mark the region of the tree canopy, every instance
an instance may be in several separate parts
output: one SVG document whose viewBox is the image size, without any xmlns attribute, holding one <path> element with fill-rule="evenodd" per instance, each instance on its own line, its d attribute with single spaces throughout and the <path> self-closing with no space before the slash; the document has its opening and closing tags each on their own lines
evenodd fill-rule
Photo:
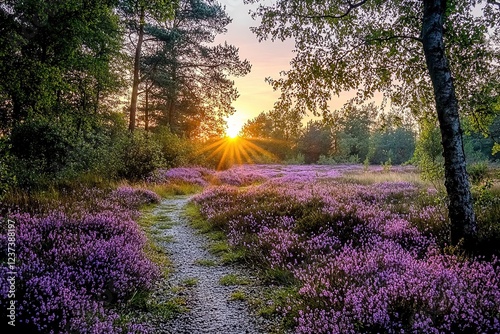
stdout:
<svg viewBox="0 0 500 334">
<path fill-rule="evenodd" d="M 294 39 L 296 55 L 292 61 L 290 70 L 281 72 L 281 78 L 267 78 L 272 86 L 282 92 L 279 103 L 276 107 L 301 113 L 308 111 L 328 114 L 330 110 L 329 103 L 332 97 L 348 90 L 357 90 L 356 101 L 362 101 L 372 98 L 376 92 L 383 92 L 394 107 L 407 107 L 417 113 L 423 109 L 422 105 L 434 107 L 434 95 L 423 51 L 422 38 L 423 0 L 383 1 L 378 0 L 342 1 L 293 1 L 277 1 L 272 5 L 261 5 L 251 14 L 262 19 L 260 26 L 251 29 L 261 39 Z M 490 1 L 476 1 L 458 0 L 447 2 L 446 15 L 444 22 L 446 51 L 452 71 L 461 110 L 465 113 L 480 112 L 491 112 L 491 105 L 499 95 L 498 77 L 499 71 L 499 50 L 500 26 L 498 22 L 499 6 Z M 248 4 L 259 0 L 246 0 Z"/>
<path fill-rule="evenodd" d="M 239 95 L 230 76 L 242 76 L 250 72 L 250 63 L 246 60 L 240 60 L 237 47 L 226 43 L 214 45 L 215 36 L 226 32 L 226 27 L 231 21 L 221 6 L 214 1 L 179 1 L 179 2 L 172 19 L 161 25 L 146 27 L 146 33 L 153 40 L 154 46 L 152 52 L 145 56 L 142 63 L 143 80 L 146 86 L 150 85 L 152 103 L 148 107 L 148 111 L 155 114 L 157 123 L 169 126 L 172 132 L 194 138 L 223 133 L 223 124 L 222 117 L 230 115 L 235 111 L 231 104 Z"/>
</svg>

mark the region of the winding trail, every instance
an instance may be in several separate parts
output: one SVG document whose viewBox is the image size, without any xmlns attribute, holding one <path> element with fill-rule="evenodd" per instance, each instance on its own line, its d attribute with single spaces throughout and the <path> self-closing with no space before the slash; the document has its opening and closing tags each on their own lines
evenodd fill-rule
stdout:
<svg viewBox="0 0 500 334">
<path fill-rule="evenodd" d="M 161 243 L 166 249 L 173 264 L 173 272 L 170 276 L 169 285 L 173 287 L 185 286 L 188 281 L 194 282 L 182 292 L 182 297 L 186 299 L 188 311 L 182 313 L 170 321 L 161 325 L 161 333 L 182 334 L 193 334 L 202 333 L 223 334 L 264 333 L 263 326 L 256 317 L 252 317 L 243 301 L 230 300 L 231 293 L 241 289 L 237 286 L 224 286 L 219 283 L 221 277 L 230 274 L 238 274 L 238 270 L 229 266 L 216 265 L 212 266 L 204 266 L 199 264 L 199 260 L 211 261 L 217 263 L 218 259 L 207 250 L 208 240 L 189 226 L 188 218 L 183 215 L 183 209 L 189 200 L 189 196 L 176 196 L 178 197 L 163 200 L 154 211 L 153 214 L 164 218 L 172 223 L 172 228 L 162 230 L 164 236 L 173 242 Z"/>
</svg>

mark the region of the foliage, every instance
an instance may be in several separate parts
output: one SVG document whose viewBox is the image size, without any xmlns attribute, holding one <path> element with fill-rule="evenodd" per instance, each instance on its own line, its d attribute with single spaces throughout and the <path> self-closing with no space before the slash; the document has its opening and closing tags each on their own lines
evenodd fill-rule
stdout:
<svg viewBox="0 0 500 334">
<path fill-rule="evenodd" d="M 291 115 L 271 111 L 261 113 L 254 118 L 247 121 L 243 126 L 241 132 L 241 136 L 245 138 L 282 161 L 292 158 L 297 152 L 297 146 L 302 130 L 301 118 L 290 117 Z"/>
<path fill-rule="evenodd" d="M 182 138 L 171 132 L 168 127 L 159 126 L 154 131 L 153 139 L 160 144 L 162 157 L 167 167 L 177 167 L 202 164 L 204 161 L 197 151 L 198 149 L 196 144 L 186 138 Z"/>
<path fill-rule="evenodd" d="M 118 57 L 121 44 L 117 17 L 113 12 L 114 1 L 105 1 L 95 2 L 91 5 L 81 0 L 70 0 L 51 3 L 35 0 L 24 1 L 10 0 L 3 2 L 0 8 L 0 89 L 2 128 L 8 129 L 25 119 L 31 119 L 34 115 L 50 116 L 54 120 L 63 114 L 70 115 L 83 125 L 103 103 L 105 98 L 116 91 L 120 84 L 120 79 L 116 70 L 119 65 Z M 111 60 L 117 60 L 114 69 Z"/>
<path fill-rule="evenodd" d="M 479 162 L 468 165 L 468 167 L 467 171 L 470 179 L 473 184 L 478 184 L 482 182 L 487 177 L 488 171 L 488 167 L 487 163 L 483 161 L 484 162 Z"/>
<path fill-rule="evenodd" d="M 415 149 L 415 136 L 412 130 L 401 127 L 398 128 L 375 132 L 370 139 L 370 147 L 369 162 L 376 164 L 380 164 L 390 159 L 391 159 L 394 164 L 402 164 L 409 161 L 413 156 Z"/>
<path fill-rule="evenodd" d="M 394 107 L 407 107 L 416 112 L 422 111 L 422 104 L 433 107 L 434 100 L 420 39 L 423 11 L 423 2 L 410 0 L 399 2 L 380 3 L 376 1 L 363 1 L 354 6 L 340 1 L 329 2 L 325 1 L 305 2 L 295 1 L 277 1 L 274 5 L 262 4 L 253 12 L 253 16 L 262 18 L 260 26 L 251 28 L 260 40 L 293 38 L 296 55 L 291 64 L 291 69 L 283 72 L 280 79 L 267 79 L 275 89 L 281 89 L 282 94 L 276 108 L 283 110 L 293 109 L 298 113 L 303 113 L 307 110 L 328 115 L 330 98 L 344 91 L 357 90 L 356 100 L 366 100 L 379 90 L 389 98 Z M 485 101 L 486 92 L 481 93 L 485 86 L 494 85 L 498 66 L 491 59 L 498 59 L 493 46 L 497 39 L 498 22 L 495 18 L 499 9 L 489 2 L 479 1 L 483 7 L 480 16 L 473 13 L 474 5 L 467 1 L 457 1 L 449 6 L 445 23 L 445 43 L 449 46 L 448 55 L 457 88 L 459 101 L 464 103 L 464 111 L 472 112 L 475 101 Z M 259 3 L 259 0 L 247 0 L 248 3 Z"/>
<path fill-rule="evenodd" d="M 46 119 L 40 118 L 24 122 L 14 128 L 9 138 L 11 147 L 10 151 L 15 160 L 17 178 L 20 186 L 29 188 L 41 182 L 45 182 L 50 179 L 55 177 L 62 168 L 67 165 L 69 156 L 73 146 L 69 133 L 61 127 Z"/>
<path fill-rule="evenodd" d="M 13 171 L 14 167 L 12 162 L 12 158 L 10 157 L 8 147 L 4 140 L 0 139 L 0 201 L 3 199 L 7 192 L 16 185 L 16 177 Z"/>
<path fill-rule="evenodd" d="M 136 131 L 134 133 L 130 134 L 126 143 L 123 154 L 121 159 L 124 163 L 124 168 L 120 170 L 119 175 L 128 179 L 135 180 L 145 179 L 148 176 L 155 170 L 163 165 L 163 161 L 161 153 L 161 148 L 159 144 L 148 132 Z"/>
<path fill-rule="evenodd" d="M 357 160 L 354 162 L 364 161 L 369 152 L 371 128 L 373 124 L 373 120 L 377 112 L 376 107 L 372 104 L 360 106 L 351 103 L 346 105 L 329 118 L 329 123 L 333 127 L 332 146 L 332 156 L 339 161 L 350 161 Z"/>
<path fill-rule="evenodd" d="M 440 181 L 444 179 L 444 172 L 441 142 L 439 128 L 437 128 L 433 122 L 424 121 L 421 126 L 421 132 L 416 144 L 413 162 L 418 166 L 422 173 L 422 178 L 432 181 Z"/>
<path fill-rule="evenodd" d="M 309 164 L 316 163 L 321 155 L 326 155 L 330 150 L 331 136 L 330 129 L 322 124 L 321 122 L 315 121 L 310 121 L 307 125 L 303 135 L 300 140 L 298 144 L 298 148 L 299 152 L 303 154 L 305 158 L 305 163 Z"/>
<path fill-rule="evenodd" d="M 230 76 L 243 76 L 251 70 L 248 60 L 240 60 L 237 47 L 226 44 L 212 45 L 216 35 L 226 32 L 226 27 L 231 21 L 220 4 L 213 1 L 192 1 L 180 0 L 173 13 L 173 19 L 162 25 L 147 25 L 144 32 L 155 41 L 155 51 L 148 54 L 143 58 L 141 70 L 144 74 L 143 85 L 149 94 L 148 105 L 144 106 L 159 124 L 167 125 L 173 133 L 190 138 L 206 137 L 223 134 L 222 118 L 235 112 L 230 103 L 238 97 L 238 93 Z"/>
</svg>

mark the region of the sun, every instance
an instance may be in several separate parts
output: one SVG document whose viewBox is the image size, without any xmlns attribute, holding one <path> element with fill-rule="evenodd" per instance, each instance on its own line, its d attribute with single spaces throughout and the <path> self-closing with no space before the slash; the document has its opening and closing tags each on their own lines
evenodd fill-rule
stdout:
<svg viewBox="0 0 500 334">
<path fill-rule="evenodd" d="M 240 130 L 239 128 L 233 127 L 228 127 L 230 128 L 226 129 L 226 134 L 228 138 L 234 139 L 238 137 Z"/>
<path fill-rule="evenodd" d="M 226 118 L 226 128 L 225 132 L 226 136 L 232 139 L 237 138 L 239 135 L 244 123 L 244 119 L 241 115 L 237 114 L 234 114 Z"/>
</svg>

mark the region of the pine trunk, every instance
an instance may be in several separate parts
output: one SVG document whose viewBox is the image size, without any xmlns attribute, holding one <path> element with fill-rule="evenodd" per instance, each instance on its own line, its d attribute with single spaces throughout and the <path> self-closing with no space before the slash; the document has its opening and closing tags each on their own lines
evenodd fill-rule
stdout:
<svg viewBox="0 0 500 334">
<path fill-rule="evenodd" d="M 137 108 L 138 93 L 138 89 L 140 81 L 139 73 L 140 71 L 140 59 L 143 40 L 144 30 L 144 17 L 145 15 L 144 8 L 141 8 L 140 17 L 138 36 L 138 40 L 135 52 L 134 64 L 133 81 L 130 110 L 129 126 L 129 130 L 132 132 L 135 128 Z"/>
<path fill-rule="evenodd" d="M 445 184 L 449 200 L 448 206 L 451 225 L 451 240 L 453 244 L 457 244 L 463 239 L 466 245 L 470 245 L 475 239 L 477 231 L 476 223 L 466 166 L 458 108 L 458 104 L 456 96 L 451 72 L 445 52 L 444 37 L 444 18 L 446 7 L 446 0 L 424 0 L 424 14 L 422 28 L 422 39 L 427 66 L 433 86 L 438 117 L 442 139 L 443 153 L 445 164 Z"/>
</svg>

